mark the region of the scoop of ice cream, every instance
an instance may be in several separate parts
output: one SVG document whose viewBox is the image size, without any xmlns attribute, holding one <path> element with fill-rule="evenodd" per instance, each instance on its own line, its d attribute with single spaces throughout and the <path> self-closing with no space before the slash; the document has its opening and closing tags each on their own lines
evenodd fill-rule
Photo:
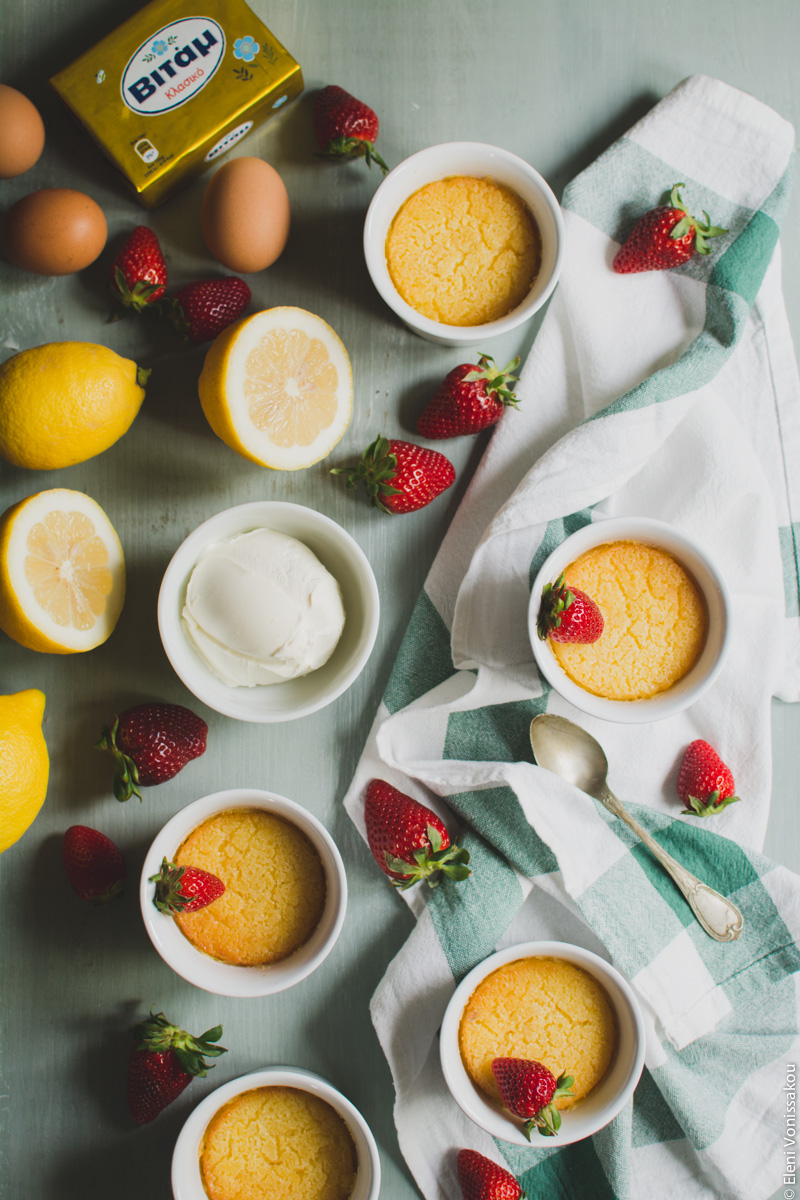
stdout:
<svg viewBox="0 0 800 1200">
<path fill-rule="evenodd" d="M 339 584 L 308 547 L 293 537 L 268 529 L 256 529 L 208 547 L 198 561 L 190 576 L 182 618 L 187 635 L 199 654 L 218 678 L 231 686 L 268 685 L 299 677 L 319 668 L 329 659 L 343 631 L 345 615 Z"/>
</svg>

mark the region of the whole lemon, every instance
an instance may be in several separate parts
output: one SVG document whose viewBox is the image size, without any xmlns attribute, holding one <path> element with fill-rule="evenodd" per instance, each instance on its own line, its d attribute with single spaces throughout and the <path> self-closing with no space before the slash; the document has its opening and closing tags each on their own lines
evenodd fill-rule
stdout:
<svg viewBox="0 0 800 1200">
<path fill-rule="evenodd" d="M 140 409 L 149 372 L 104 346 L 81 342 L 49 343 L 17 353 L 0 366 L 0 455 L 13 465 L 34 469 L 56 469 L 83 462 L 109 448 L 128 430 Z"/>
<path fill-rule="evenodd" d="M 45 695 L 39 689 L 30 689 L 13 694 L 0 695 L 0 854 L 18 840 L 30 826 L 38 813 L 45 798 L 49 772 L 49 758 L 41 727 L 45 704 Z"/>
</svg>

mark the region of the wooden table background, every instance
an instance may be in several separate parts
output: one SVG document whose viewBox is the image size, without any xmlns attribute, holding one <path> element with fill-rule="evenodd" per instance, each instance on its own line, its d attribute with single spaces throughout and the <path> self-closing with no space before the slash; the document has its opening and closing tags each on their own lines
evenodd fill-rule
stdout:
<svg viewBox="0 0 800 1200">
<path fill-rule="evenodd" d="M 686 75 L 709 73 L 756 95 L 799 125 L 796 64 L 800 15 L 797 0 L 674 1 L 668 5 L 592 0 L 285 0 L 281 5 L 252 0 L 250 5 L 303 65 L 308 90 L 301 99 L 232 153 L 263 156 L 280 170 L 292 198 L 293 226 L 287 250 L 275 266 L 251 279 L 255 307 L 298 304 L 324 316 L 344 339 L 355 369 L 355 413 L 350 429 L 329 462 L 292 474 L 273 473 L 244 462 L 215 439 L 200 411 L 195 388 L 204 350 L 187 350 L 133 319 L 108 326 L 104 280 L 111 254 L 133 226 L 145 219 L 160 235 L 174 285 L 218 272 L 199 235 L 202 179 L 149 217 L 138 208 L 101 155 L 47 89 L 48 78 L 140 6 L 132 0 L 29 0 L 2 10 L 2 79 L 30 95 L 44 115 L 48 137 L 45 154 L 29 175 L 0 185 L 0 208 L 37 187 L 72 185 L 93 195 L 109 217 L 109 249 L 99 262 L 78 276 L 47 280 L 2 266 L 2 355 L 47 341 L 98 340 L 154 369 L 143 410 L 129 433 L 105 455 L 64 471 L 30 473 L 1 465 L 1 509 L 34 491 L 59 485 L 86 491 L 105 507 L 125 547 L 129 579 L 126 606 L 111 642 L 90 654 L 64 659 L 31 653 L 0 635 L 0 692 L 40 686 L 47 696 L 45 731 L 53 766 L 47 802 L 31 831 L 3 857 L 0 869 L 2 981 L 0 1194 L 4 1200 L 127 1200 L 168 1197 L 171 1148 L 187 1112 L 214 1086 L 261 1065 L 286 1062 L 316 1070 L 344 1091 L 368 1118 L 380 1146 L 386 1198 L 408 1200 L 418 1194 L 398 1151 L 393 1125 L 391 1078 L 369 1021 L 368 998 L 412 925 L 404 905 L 382 882 L 341 804 L 415 598 L 488 436 L 447 445 L 460 475 L 454 489 L 423 512 L 401 520 L 375 515 L 328 476 L 328 467 L 348 462 L 378 432 L 407 437 L 425 397 L 464 353 L 426 344 L 401 327 L 372 290 L 360 243 L 364 213 L 381 176 L 359 164 L 335 166 L 312 157 L 311 114 L 314 89 L 334 81 L 373 104 L 382 119 L 379 148 L 391 165 L 427 145 L 460 138 L 496 143 L 533 162 L 559 194 L 566 182 Z M 347 527 L 375 567 L 383 604 L 380 635 L 368 667 L 350 691 L 321 713 L 281 727 L 240 724 L 197 706 L 170 669 L 156 633 L 156 595 L 163 570 L 176 546 L 199 522 L 226 506 L 261 497 L 312 505 Z M 341 940 L 320 971 L 290 992 L 260 1001 L 223 1000 L 190 987 L 161 962 L 147 941 L 138 911 L 136 882 L 146 848 L 166 818 L 199 795 L 235 786 L 265 787 L 300 801 L 324 821 L 342 849 L 350 883 L 350 907 Z M 92 749 L 102 724 L 125 706 L 151 698 L 193 704 L 210 723 L 208 752 L 172 781 L 123 806 L 110 794 L 110 762 Z M 125 1108 L 124 1082 L 130 1025 L 152 1006 L 196 1033 L 221 1020 L 229 1053 L 150 1127 L 134 1128 Z M 61 834 L 75 821 L 98 826 L 119 842 L 128 862 L 130 883 L 123 900 L 98 911 L 82 904 L 66 889 L 60 862 Z M 797 762 L 800 713 L 774 703 L 775 782 L 767 852 L 800 869 Z M 786 296 L 793 329 L 800 329 L 800 204 L 796 195 L 783 235 Z M 536 325 L 489 347 L 501 362 L 530 348 Z"/>
</svg>

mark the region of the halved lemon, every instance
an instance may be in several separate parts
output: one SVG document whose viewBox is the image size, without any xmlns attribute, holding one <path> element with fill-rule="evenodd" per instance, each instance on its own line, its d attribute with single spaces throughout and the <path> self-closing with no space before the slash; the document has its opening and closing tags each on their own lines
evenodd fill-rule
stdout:
<svg viewBox="0 0 800 1200">
<path fill-rule="evenodd" d="M 307 467 L 327 456 L 346 431 L 352 412 L 353 393 L 352 370 L 346 349 L 337 334 L 324 320 L 309 311 L 293 307 L 276 307 L 242 319 L 222 332 L 208 351 L 199 381 L 200 403 L 212 429 L 225 444 L 249 460 L 274 469 L 293 470 Z"/>
<path fill-rule="evenodd" d="M 51 489 L 28 497 L 7 510 L 0 518 L 0 628 L 17 642 L 36 651 L 65 654 L 87 651 L 107 641 L 119 618 L 125 594 L 125 568 L 122 548 L 115 530 L 101 507 L 86 494 L 68 489 Z"/>
</svg>

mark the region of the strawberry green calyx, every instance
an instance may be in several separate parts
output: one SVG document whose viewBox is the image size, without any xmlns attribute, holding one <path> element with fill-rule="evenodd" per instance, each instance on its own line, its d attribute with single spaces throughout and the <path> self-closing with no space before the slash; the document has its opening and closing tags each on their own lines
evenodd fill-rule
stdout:
<svg viewBox="0 0 800 1200">
<path fill-rule="evenodd" d="M 560 628 L 563 613 L 571 606 L 575 599 L 574 593 L 565 584 L 565 575 L 562 571 L 554 584 L 546 584 L 543 590 L 537 622 L 538 637 L 542 640 L 546 640 L 551 630 Z"/>
<path fill-rule="evenodd" d="M 186 872 L 186 868 L 168 860 L 164 856 L 159 872 L 149 878 L 149 882 L 154 882 L 156 886 L 153 899 L 154 904 L 159 911 L 167 915 L 175 915 L 184 911 L 193 903 L 194 897 L 184 895 L 181 886 L 181 882 Z"/>
<path fill-rule="evenodd" d="M 117 266 L 114 271 L 113 281 L 109 285 L 114 296 L 120 305 L 117 310 L 112 316 L 111 321 L 122 319 L 128 309 L 138 313 L 148 312 L 154 315 L 158 315 L 158 303 L 152 298 L 157 294 L 162 294 L 165 286 L 161 283 L 150 283 L 140 280 L 135 283 L 131 289 L 128 284 L 126 277 L 121 268 Z"/>
<path fill-rule="evenodd" d="M 135 1050 L 156 1053 L 174 1052 L 182 1068 L 190 1075 L 204 1078 L 213 1065 L 205 1062 L 205 1057 L 217 1057 L 226 1052 L 226 1048 L 216 1045 L 222 1035 L 222 1025 L 216 1026 L 196 1038 L 169 1022 L 163 1013 L 154 1014 L 151 1009 L 150 1017 L 134 1027 Z"/>
<path fill-rule="evenodd" d="M 368 166 L 374 161 L 385 176 L 390 169 L 372 143 L 366 139 L 339 135 L 330 139 L 324 149 L 316 155 L 320 157 L 351 158 L 364 157 Z"/>
<path fill-rule="evenodd" d="M 556 1089 L 549 1103 L 539 1110 L 535 1115 L 525 1122 L 523 1129 L 525 1136 L 529 1142 L 534 1128 L 538 1129 L 539 1133 L 544 1136 L 556 1136 L 561 1125 L 561 1115 L 554 1102 L 559 1098 L 573 1095 L 571 1089 L 575 1078 L 562 1073 L 556 1081 Z"/>
<path fill-rule="evenodd" d="M 511 373 L 520 366 L 520 356 L 516 357 L 501 369 L 497 368 L 495 362 L 491 356 L 481 352 L 477 368 L 463 376 L 463 382 L 471 382 L 484 381 L 486 394 L 495 398 L 505 406 L 511 406 L 518 407 L 518 400 L 514 392 L 506 385 L 517 381 L 517 376 Z"/>
<path fill-rule="evenodd" d="M 441 833 L 430 823 L 426 828 L 427 839 L 430 845 L 420 847 L 413 852 L 413 863 L 392 855 L 387 851 L 385 855 L 387 867 L 394 873 L 404 878 L 392 881 L 392 885 L 402 890 L 406 890 L 415 884 L 424 880 L 429 887 L 437 887 L 443 876 L 455 880 L 463 880 L 471 874 L 468 864 L 470 856 L 466 849 L 453 845 L 442 848 L 443 839 Z"/>
<path fill-rule="evenodd" d="M 346 485 L 347 489 L 354 489 L 363 483 L 369 496 L 372 505 L 387 513 L 392 512 L 381 500 L 381 496 L 399 495 L 401 490 L 390 485 L 397 471 L 397 457 L 391 452 L 389 440 L 380 434 L 365 450 L 357 467 L 333 468 L 330 473 L 336 475 L 342 474 L 347 475 Z"/>
<path fill-rule="evenodd" d="M 683 815 L 691 815 L 706 818 L 722 811 L 731 804 L 739 802 L 741 798 L 735 795 L 727 796 L 721 799 L 719 790 L 710 792 L 705 800 L 693 795 L 688 796 L 688 802 L 692 807 L 681 810 Z"/>
<path fill-rule="evenodd" d="M 670 205 L 686 215 L 676 224 L 670 232 L 670 239 L 677 240 L 693 232 L 695 236 L 695 252 L 701 255 L 710 255 L 713 248 L 707 244 L 707 240 L 727 233 L 729 230 L 711 225 L 709 214 L 702 209 L 705 220 L 705 224 L 690 214 L 678 190 L 686 185 L 682 183 L 676 183 L 671 190 L 670 199 Z"/>
<path fill-rule="evenodd" d="M 134 794 L 142 801 L 142 796 L 139 786 L 139 775 L 137 766 L 133 759 L 120 750 L 116 743 L 116 739 L 119 727 L 118 717 L 110 728 L 103 727 L 101 738 L 95 744 L 95 748 L 107 751 L 112 755 L 115 765 L 115 771 L 113 787 L 114 793 L 118 801 L 125 802 Z"/>
</svg>

